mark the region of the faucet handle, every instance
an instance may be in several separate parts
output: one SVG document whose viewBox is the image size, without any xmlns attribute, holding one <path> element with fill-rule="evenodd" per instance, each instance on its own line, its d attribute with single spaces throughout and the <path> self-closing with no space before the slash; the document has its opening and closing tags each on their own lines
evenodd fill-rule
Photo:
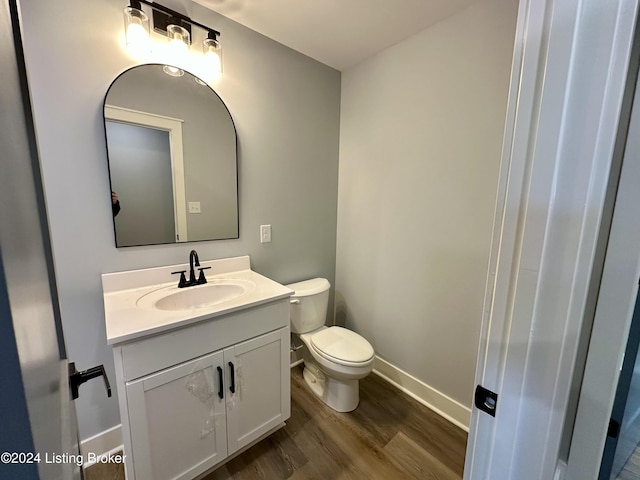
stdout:
<svg viewBox="0 0 640 480">
<path fill-rule="evenodd" d="M 180 278 L 178 286 L 178 288 L 183 288 L 187 286 L 186 275 L 185 277 L 186 270 L 181 271 L 171 272 L 172 275 L 176 274 L 180 274 Z"/>
<path fill-rule="evenodd" d="M 197 284 L 203 284 L 207 283 L 206 277 L 205 276 L 203 270 L 209 269 L 212 267 L 210 266 L 206 267 L 199 267 L 198 269 L 200 273 L 199 272 L 199 277 L 197 281 Z"/>
</svg>

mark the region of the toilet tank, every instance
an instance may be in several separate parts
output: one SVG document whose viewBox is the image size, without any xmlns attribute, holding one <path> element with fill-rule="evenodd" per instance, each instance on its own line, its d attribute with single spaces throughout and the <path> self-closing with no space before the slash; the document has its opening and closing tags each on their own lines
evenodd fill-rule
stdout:
<svg viewBox="0 0 640 480">
<path fill-rule="evenodd" d="M 294 283 L 286 286 L 295 292 L 291 298 L 291 331 L 298 334 L 310 332 L 319 328 L 325 324 L 328 305 L 330 284 L 328 280 L 323 278 L 316 278 Z"/>
</svg>

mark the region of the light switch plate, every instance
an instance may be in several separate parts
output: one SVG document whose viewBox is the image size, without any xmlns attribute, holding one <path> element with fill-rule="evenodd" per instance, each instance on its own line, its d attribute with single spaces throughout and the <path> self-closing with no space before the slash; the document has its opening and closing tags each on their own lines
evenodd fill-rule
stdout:
<svg viewBox="0 0 640 480">
<path fill-rule="evenodd" d="M 202 213 L 201 212 L 201 206 L 200 202 L 188 202 L 188 205 L 189 213 L 194 214 Z"/>
</svg>

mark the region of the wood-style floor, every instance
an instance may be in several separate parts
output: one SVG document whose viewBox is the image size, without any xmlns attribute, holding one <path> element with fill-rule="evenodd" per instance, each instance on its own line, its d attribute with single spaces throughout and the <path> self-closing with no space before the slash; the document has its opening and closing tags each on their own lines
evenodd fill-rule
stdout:
<svg viewBox="0 0 640 480">
<path fill-rule="evenodd" d="M 293 367 L 291 380 L 292 402 L 292 414 L 285 427 L 208 475 L 204 480 L 277 480 L 284 479 L 301 480 L 375 479 L 388 480 L 416 479 L 427 480 L 461 480 L 463 470 L 466 440 L 466 433 L 397 389 L 374 374 L 360 381 L 360 406 L 352 413 L 338 413 L 323 404 L 304 384 L 300 367 Z M 124 478 L 121 466 L 118 472 L 105 472 L 106 477 L 92 467 L 87 470 L 86 480 L 112 480 Z"/>
<path fill-rule="evenodd" d="M 625 465 L 620 472 L 616 478 L 616 480 L 640 480 L 640 446 L 638 446 L 627 461 Z"/>
</svg>

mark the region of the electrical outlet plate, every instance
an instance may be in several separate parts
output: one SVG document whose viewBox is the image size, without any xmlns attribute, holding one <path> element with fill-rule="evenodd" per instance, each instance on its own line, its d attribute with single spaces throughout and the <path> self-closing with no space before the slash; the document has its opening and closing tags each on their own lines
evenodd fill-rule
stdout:
<svg viewBox="0 0 640 480">
<path fill-rule="evenodd" d="M 271 242 L 271 225 L 261 225 L 260 228 L 260 242 L 263 243 L 267 243 Z"/>
</svg>

